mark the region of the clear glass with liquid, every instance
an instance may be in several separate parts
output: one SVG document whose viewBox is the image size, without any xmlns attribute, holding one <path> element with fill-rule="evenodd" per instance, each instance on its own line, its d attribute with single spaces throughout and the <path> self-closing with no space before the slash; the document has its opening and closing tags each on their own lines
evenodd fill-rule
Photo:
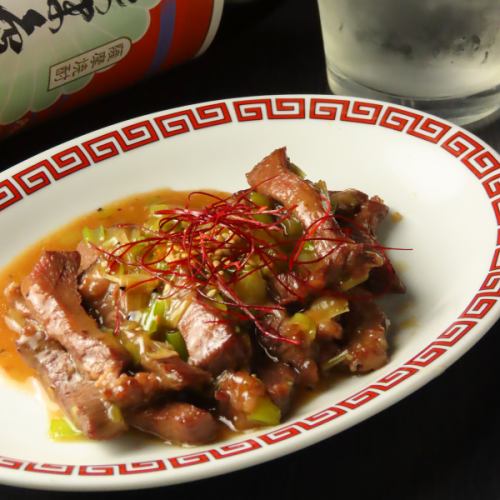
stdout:
<svg viewBox="0 0 500 500">
<path fill-rule="evenodd" d="M 332 91 L 337 94 L 362 96 L 391 101 L 425 110 L 464 125 L 477 124 L 500 114 L 500 0 L 318 0 L 319 5 L 329 84 Z"/>
</svg>

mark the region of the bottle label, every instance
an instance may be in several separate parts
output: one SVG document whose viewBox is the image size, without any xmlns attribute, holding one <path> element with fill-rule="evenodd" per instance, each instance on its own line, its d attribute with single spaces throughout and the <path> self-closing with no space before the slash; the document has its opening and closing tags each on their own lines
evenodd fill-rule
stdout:
<svg viewBox="0 0 500 500">
<path fill-rule="evenodd" d="M 224 0 L 3 0 L 0 7 L 0 137 L 18 130 L 28 124 L 73 107 L 100 95 L 136 82 L 143 78 L 194 57 L 207 48 L 214 36 L 220 20 Z"/>
</svg>

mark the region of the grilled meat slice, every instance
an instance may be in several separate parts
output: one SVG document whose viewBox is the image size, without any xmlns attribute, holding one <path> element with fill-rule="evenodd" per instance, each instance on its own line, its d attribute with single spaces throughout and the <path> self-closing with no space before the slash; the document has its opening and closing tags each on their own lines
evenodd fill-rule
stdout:
<svg viewBox="0 0 500 500">
<path fill-rule="evenodd" d="M 342 191 L 330 192 L 330 197 L 336 208 L 336 216 L 343 230 L 351 236 L 357 243 L 362 243 L 375 249 L 380 249 L 381 245 L 378 241 L 376 235 L 378 228 L 389 212 L 388 208 L 380 197 L 374 196 L 370 198 L 363 192 L 353 189 L 349 189 Z M 384 259 L 384 264 L 371 270 L 367 285 L 372 292 L 379 294 L 390 293 L 404 293 L 407 289 L 398 276 L 387 256 L 380 250 L 376 250 Z"/>
<path fill-rule="evenodd" d="M 182 360 L 174 350 L 171 356 L 160 358 L 156 358 L 145 355 L 141 357 L 141 364 L 143 368 L 153 373 L 158 377 L 163 388 L 169 390 L 180 391 L 186 389 L 198 389 L 209 384 L 212 378 L 209 372 L 187 363 Z"/>
<path fill-rule="evenodd" d="M 277 310 L 267 316 L 264 323 L 283 337 L 294 339 L 300 343 L 297 345 L 282 341 L 273 339 L 259 333 L 259 342 L 270 356 L 292 367 L 297 373 L 296 381 L 298 385 L 303 387 L 312 388 L 317 385 L 319 378 L 319 373 L 317 364 L 315 360 L 317 346 L 315 342 L 311 342 L 300 328 L 296 325 L 287 321 L 289 319 L 285 311 Z"/>
<path fill-rule="evenodd" d="M 81 304 L 81 298 L 77 289 L 77 276 L 80 260 L 79 252 L 44 252 L 30 274 L 22 281 L 21 290 L 32 316 L 42 327 L 48 337 L 59 342 L 72 357 L 81 373 L 86 375 L 93 381 L 108 373 L 118 377 L 130 361 L 128 353 L 113 336 L 100 331 L 94 320 L 86 313 Z"/>
<path fill-rule="evenodd" d="M 17 343 L 18 350 L 28 364 L 36 370 L 44 387 L 51 392 L 67 416 L 84 435 L 91 439 L 110 439 L 124 432 L 127 428 L 117 409 L 113 409 L 111 404 L 103 399 L 101 394 L 94 382 L 84 377 L 78 372 L 70 355 L 55 341 L 47 338 L 42 331 L 27 332 L 31 328 L 26 328 L 25 332 L 19 339 Z"/>
<path fill-rule="evenodd" d="M 378 196 L 373 196 L 361 204 L 360 208 L 353 218 L 355 226 L 363 228 L 362 235 L 363 243 L 374 246 L 380 246 L 375 235 L 380 224 L 388 214 L 389 209 Z M 368 288 L 375 293 L 379 294 L 392 293 L 405 293 L 406 289 L 404 284 L 398 276 L 390 260 L 385 255 L 384 264 L 371 272 L 367 284 Z"/>
<path fill-rule="evenodd" d="M 168 442 L 179 444 L 184 444 L 195 445 L 208 443 L 216 439 L 218 428 L 217 422 L 209 412 L 187 403 L 183 402 L 170 402 L 162 406 L 153 407 L 127 412 L 126 417 L 128 423 L 134 427 L 144 432 L 152 434 Z"/>
<path fill-rule="evenodd" d="M 206 370 L 215 375 L 219 374 L 223 369 L 236 369 L 246 364 L 249 356 L 249 349 L 245 343 L 243 337 L 237 334 L 229 323 L 222 318 L 217 310 L 198 298 L 192 297 L 190 302 L 180 320 L 178 326 L 186 344 L 189 356 L 189 363 Z"/>
<path fill-rule="evenodd" d="M 134 344 L 134 340 L 139 343 L 137 365 L 155 376 L 143 377 L 139 380 L 132 380 L 128 377 L 122 375 L 115 381 L 111 378 L 107 378 L 105 385 L 109 385 L 109 397 L 119 400 L 128 406 L 139 397 L 142 383 L 147 381 L 147 386 L 144 390 L 146 397 L 152 396 L 151 389 L 151 384 L 157 386 L 159 390 L 169 390 L 178 391 L 188 388 L 197 389 L 207 384 L 212 380 L 210 373 L 198 367 L 183 361 L 174 349 L 169 349 L 166 344 L 162 347 L 161 352 L 149 351 L 148 346 L 160 345 L 160 343 L 151 341 L 148 335 L 136 328 L 132 330 L 127 329 L 128 322 L 123 317 L 123 311 L 121 311 L 122 319 L 119 324 L 120 336 L 127 339 L 129 343 Z M 118 290 L 117 285 L 104 278 L 98 273 L 94 272 L 92 268 L 82 276 L 80 291 L 85 302 L 91 306 L 93 312 L 106 328 L 114 328 L 116 310 L 115 299 L 112 298 L 113 290 Z M 125 395 L 130 393 L 130 403 L 129 397 Z"/>
<path fill-rule="evenodd" d="M 376 253 L 365 248 L 363 244 L 358 244 L 345 235 L 337 222 L 325 206 L 322 194 L 309 182 L 304 180 L 292 170 L 284 148 L 280 148 L 271 153 L 252 169 L 247 175 L 247 179 L 251 187 L 257 191 L 277 201 L 285 207 L 291 209 L 302 225 L 308 237 L 314 238 L 313 243 L 318 262 L 307 271 L 307 284 L 312 291 L 322 289 L 329 283 L 340 287 L 345 279 L 357 280 L 367 276 L 371 268 L 383 265 L 383 259 Z M 297 299 L 302 299 L 302 293 L 299 293 Z M 287 293 L 285 300 L 290 301 Z"/>
<path fill-rule="evenodd" d="M 385 315 L 369 294 L 365 294 L 350 302 L 350 311 L 346 313 L 344 319 L 345 337 L 347 341 L 346 346 L 349 354 L 348 363 L 350 371 L 361 373 L 368 372 L 379 368 L 385 365 L 388 360 L 388 344 L 386 336 L 388 323 Z"/>
<path fill-rule="evenodd" d="M 215 397 L 218 402 L 219 413 L 232 422 L 236 429 L 241 430 L 252 428 L 263 424 L 252 418 L 252 414 L 258 407 L 260 403 L 268 397 L 265 385 L 260 379 L 246 371 L 225 371 L 216 379 L 216 386 Z"/>
<path fill-rule="evenodd" d="M 258 367 L 257 372 L 274 404 L 280 408 L 282 416 L 286 415 L 290 409 L 291 403 L 296 390 L 297 373 L 289 366 L 284 363 L 267 360 L 265 363 Z"/>
<path fill-rule="evenodd" d="M 10 328 L 18 333 L 17 349 L 26 362 L 37 372 L 44 387 L 47 391 L 59 404 L 73 424 L 90 439 L 110 439 L 124 432 L 128 428 L 120 416 L 120 412 L 104 399 L 94 382 L 79 373 L 72 358 L 57 341 L 47 338 L 41 326 L 29 316 L 29 310 L 22 296 L 19 286 L 12 284 L 6 289 L 5 293 L 12 307 L 17 313 L 17 318 L 7 317 L 6 320 Z"/>
</svg>

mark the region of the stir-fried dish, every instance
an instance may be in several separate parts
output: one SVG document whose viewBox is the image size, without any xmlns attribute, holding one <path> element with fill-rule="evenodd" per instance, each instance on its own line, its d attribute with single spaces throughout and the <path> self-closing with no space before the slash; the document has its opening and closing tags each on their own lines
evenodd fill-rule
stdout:
<svg viewBox="0 0 500 500">
<path fill-rule="evenodd" d="M 17 336 L 17 350 L 65 414 L 65 423 L 53 423 L 63 433 L 79 433 L 91 439 L 109 439 L 135 428 L 172 443 L 199 444 L 215 440 L 225 425 L 236 431 L 278 424 L 286 417 L 299 393 L 314 388 L 334 371 L 361 373 L 376 369 L 388 362 L 387 319 L 374 299 L 385 294 L 405 291 L 375 233 L 389 209 L 378 196 L 369 197 L 358 190 L 329 191 L 325 183 L 306 180 L 303 173 L 288 160 L 284 147 L 269 154 L 247 174 L 249 188 L 227 196 L 192 192 L 184 205 L 164 203 L 151 205 L 145 221 L 84 228 L 80 244 L 72 251 L 43 251 L 30 272 L 18 281 L 12 281 L 5 289 L 8 306 L 5 321 Z M 201 206 L 191 203 L 200 195 L 209 200 Z"/>
</svg>

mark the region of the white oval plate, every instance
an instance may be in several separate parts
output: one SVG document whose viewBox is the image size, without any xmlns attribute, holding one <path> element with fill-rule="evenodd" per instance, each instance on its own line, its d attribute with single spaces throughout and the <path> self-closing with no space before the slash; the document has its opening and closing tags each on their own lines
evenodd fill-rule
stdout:
<svg viewBox="0 0 500 500">
<path fill-rule="evenodd" d="M 212 188 L 231 191 L 245 187 L 244 173 L 274 148 L 285 145 L 293 162 L 301 166 L 311 179 L 325 179 L 331 189 L 357 188 L 382 197 L 392 209 L 403 214 L 404 220 L 390 228 L 387 245 L 413 248 L 412 252 L 392 252 L 410 291 L 407 296 L 393 301 L 393 322 L 401 325 L 392 337 L 393 351 L 389 365 L 373 373 L 340 381 L 335 387 L 310 401 L 280 426 L 256 431 L 214 445 L 186 449 L 126 436 L 113 442 L 54 443 L 48 439 L 46 411 L 41 403 L 5 380 L 0 380 L 0 482 L 31 488 L 77 490 L 142 488 L 178 483 L 213 476 L 273 459 L 330 437 L 393 404 L 431 380 L 463 354 L 491 327 L 499 314 L 500 254 L 498 231 L 500 220 L 500 167 L 497 153 L 468 132 L 427 114 L 386 103 L 334 96 L 273 96 L 211 102 L 157 113 L 115 125 L 58 146 L 0 174 L 0 234 L 11 236 L 2 240 L 0 265 L 5 265 L 23 248 L 72 219 L 110 201 L 135 193 L 165 187 L 186 190 Z"/>
</svg>

